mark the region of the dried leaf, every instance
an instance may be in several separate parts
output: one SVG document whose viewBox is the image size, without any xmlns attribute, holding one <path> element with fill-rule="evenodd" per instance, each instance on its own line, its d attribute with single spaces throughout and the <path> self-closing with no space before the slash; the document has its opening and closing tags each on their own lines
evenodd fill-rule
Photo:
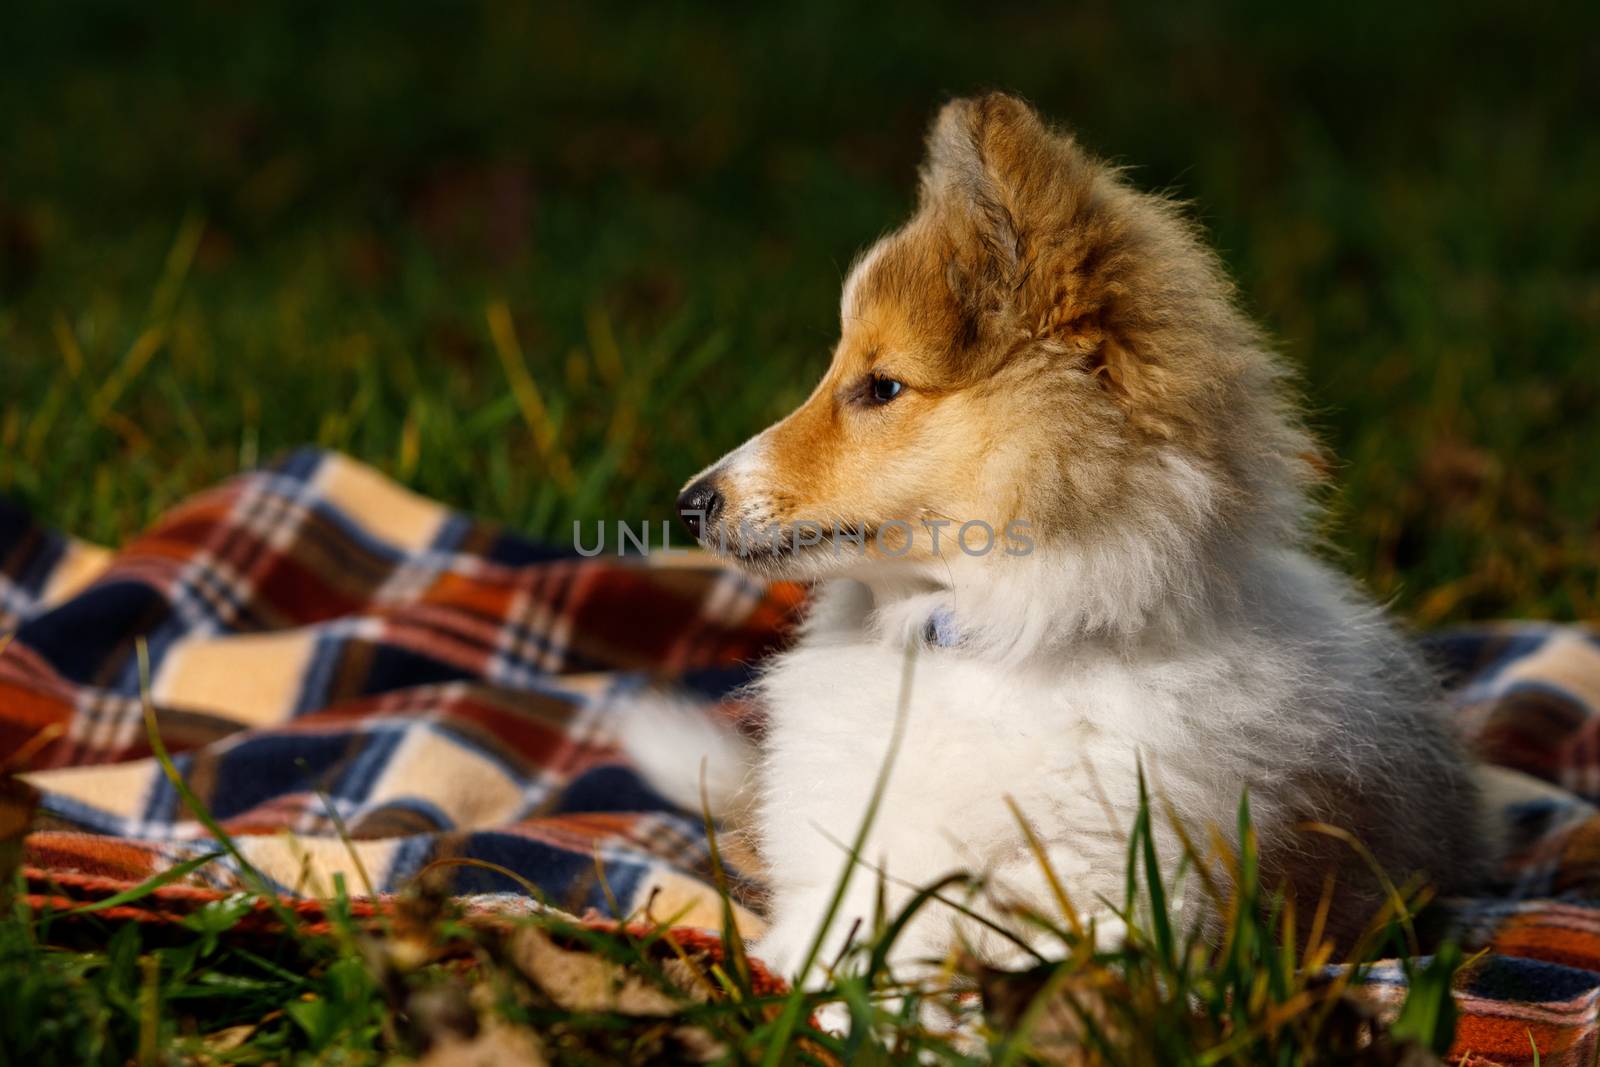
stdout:
<svg viewBox="0 0 1600 1067">
<path fill-rule="evenodd" d="M 559 947 L 541 928 L 529 925 L 514 931 L 508 946 L 512 960 L 519 970 L 559 1007 L 573 1012 L 610 1012 L 643 1017 L 671 1017 L 681 1009 L 682 997 L 673 997 L 644 978 L 592 953 Z"/>
<path fill-rule="evenodd" d="M 989 1025 L 1001 1034 L 1014 1032 L 1027 1014 L 1039 1012 L 1031 1022 L 1028 1044 L 1035 1060 L 1042 1063 L 1076 1066 L 1100 1062 L 1085 1047 L 1086 1025 L 1105 1036 L 1132 1058 L 1141 1053 L 1122 1031 L 1122 1018 L 1110 1009 L 1107 998 L 1116 994 L 1105 986 L 1110 973 L 1093 969 L 1062 978 L 1054 965 L 1044 965 L 1016 973 L 993 968 L 968 958 L 960 968 L 977 982 Z M 1149 1061 L 1134 1057 L 1129 1062 L 1142 1065 Z"/>
<path fill-rule="evenodd" d="M 453 1039 L 437 1044 L 417 1062 L 418 1067 L 544 1067 L 549 1062 L 536 1036 L 529 1030 L 502 1023 L 487 1025 L 476 1037 L 468 1039 Z"/>
</svg>

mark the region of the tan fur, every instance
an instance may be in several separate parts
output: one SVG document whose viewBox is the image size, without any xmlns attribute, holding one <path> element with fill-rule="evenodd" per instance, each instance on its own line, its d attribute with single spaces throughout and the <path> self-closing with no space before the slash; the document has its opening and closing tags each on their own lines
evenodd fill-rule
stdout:
<svg viewBox="0 0 1600 1067">
<path fill-rule="evenodd" d="M 1133 189 L 1116 170 L 1087 155 L 1069 135 L 1050 129 L 1020 100 L 998 94 L 948 104 L 932 127 L 916 215 L 863 256 L 848 283 L 841 311 L 841 335 L 830 368 L 807 402 L 764 436 L 763 520 L 787 524 L 800 520 L 859 524 L 869 530 L 887 519 L 981 519 L 999 529 L 1012 519 L 1026 519 L 1046 538 L 1091 537 L 1158 504 L 1166 489 L 1144 492 L 1141 471 L 1175 449 L 1206 474 L 1212 494 L 1207 521 L 1259 530 L 1264 522 L 1287 540 L 1298 534 L 1315 449 L 1293 416 L 1281 369 L 1238 309 L 1218 263 L 1173 203 Z M 876 407 L 858 402 L 869 374 L 901 379 L 908 390 L 891 404 Z M 925 538 L 912 558 L 926 558 Z"/>
</svg>

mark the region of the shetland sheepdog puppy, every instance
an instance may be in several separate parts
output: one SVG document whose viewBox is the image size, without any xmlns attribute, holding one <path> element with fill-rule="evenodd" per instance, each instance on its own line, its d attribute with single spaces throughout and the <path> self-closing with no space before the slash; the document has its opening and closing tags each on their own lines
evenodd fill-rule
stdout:
<svg viewBox="0 0 1600 1067">
<path fill-rule="evenodd" d="M 1140 191 L 1016 98 L 998 94 L 948 103 L 932 126 L 914 215 L 859 256 L 843 286 L 839 338 L 827 372 L 803 405 L 691 479 L 677 503 L 699 542 L 756 575 L 819 580 L 796 644 L 766 664 L 754 687 L 767 721 L 754 749 L 658 700 L 623 728 L 630 751 L 663 793 L 697 809 L 703 756 L 715 806 L 745 807 L 771 892 L 770 925 L 755 952 L 792 975 L 809 953 L 900 726 L 880 806 L 815 966 L 835 961 L 851 936 L 869 937 L 883 886 L 891 915 L 919 887 L 957 870 L 982 876 L 978 911 L 1003 916 L 1018 905 L 1056 914 L 1056 897 L 1015 813 L 1026 819 L 1072 899 L 1085 908 L 1124 897 L 1127 837 L 1146 776 L 1159 850 L 1171 873 L 1181 850 L 1169 813 L 1200 843 L 1233 836 L 1241 794 L 1249 792 L 1264 886 L 1293 895 L 1308 915 L 1332 884 L 1329 936 L 1347 943 L 1378 910 L 1384 891 L 1355 839 L 1396 882 L 1421 874 L 1444 894 L 1464 888 L 1485 862 L 1474 773 L 1443 717 L 1434 680 L 1380 608 L 1315 553 L 1313 497 L 1324 462 L 1299 416 L 1286 368 L 1240 309 L 1217 258 L 1174 202 Z M 1003 956 L 1007 945 L 969 917 L 936 904 L 922 909 L 895 948 L 898 961 L 939 960 L 961 941 L 981 955 Z M 1189 920 L 1216 931 L 1217 906 L 1191 884 L 1182 904 Z"/>
</svg>

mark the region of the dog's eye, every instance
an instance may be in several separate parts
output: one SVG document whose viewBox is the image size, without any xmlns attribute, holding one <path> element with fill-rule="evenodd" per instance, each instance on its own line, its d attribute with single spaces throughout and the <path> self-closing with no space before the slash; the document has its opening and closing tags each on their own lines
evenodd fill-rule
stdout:
<svg viewBox="0 0 1600 1067">
<path fill-rule="evenodd" d="M 895 399 L 902 391 L 904 387 L 902 383 L 890 378 L 873 375 L 869 383 L 869 393 L 873 402 L 879 404 L 885 404 Z"/>
</svg>

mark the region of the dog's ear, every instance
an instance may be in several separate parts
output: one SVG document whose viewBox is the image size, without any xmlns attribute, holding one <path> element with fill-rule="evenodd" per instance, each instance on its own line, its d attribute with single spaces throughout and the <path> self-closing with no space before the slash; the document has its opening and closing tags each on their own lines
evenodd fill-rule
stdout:
<svg viewBox="0 0 1600 1067">
<path fill-rule="evenodd" d="M 1048 133 L 1030 107 L 1013 97 L 997 93 L 981 97 L 953 100 L 941 110 L 928 137 L 927 156 L 922 175 L 923 202 L 936 204 L 968 228 L 961 236 L 973 240 L 984 259 L 983 268 L 1006 277 L 1020 267 L 1023 236 L 1015 192 L 1027 155 L 1037 151 Z"/>
<path fill-rule="evenodd" d="M 1125 253 L 1124 226 L 1095 187 L 1105 168 L 1082 151 L 1069 135 L 1049 128 L 1025 101 L 994 92 L 986 96 L 955 100 L 943 107 L 930 133 L 921 186 L 922 203 L 943 218 L 954 250 L 948 273 L 950 285 L 970 319 L 969 336 L 977 336 L 987 315 L 1002 312 L 1034 337 L 1055 341 L 1082 355 L 1086 365 L 1114 396 L 1129 402 L 1146 383 L 1147 355 L 1132 321 L 1126 274 L 1132 260 Z"/>
<path fill-rule="evenodd" d="M 953 100 L 941 110 L 930 132 L 921 179 L 921 203 L 944 218 L 954 249 L 949 282 L 975 314 L 1009 308 L 1033 321 L 1045 309 L 1018 305 L 1035 302 L 1031 290 L 1039 288 L 1051 265 L 1042 261 L 1057 244 L 1064 217 L 1071 217 L 1089 167 L 1070 137 L 1051 130 L 1028 104 L 1013 96 L 993 92 L 985 96 Z"/>
</svg>

